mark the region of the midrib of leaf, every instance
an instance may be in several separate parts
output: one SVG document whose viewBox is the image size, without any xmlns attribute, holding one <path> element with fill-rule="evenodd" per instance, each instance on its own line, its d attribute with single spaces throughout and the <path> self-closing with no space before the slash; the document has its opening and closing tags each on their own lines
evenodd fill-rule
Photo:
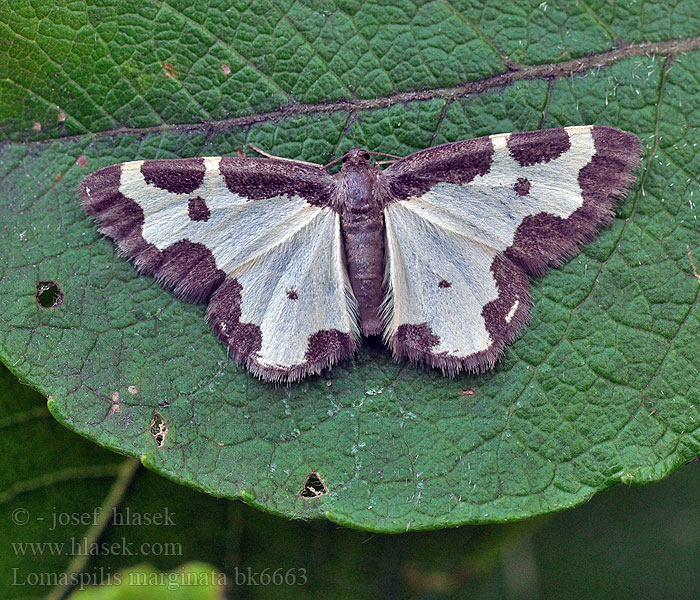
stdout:
<svg viewBox="0 0 700 600">
<path fill-rule="evenodd" d="M 484 79 L 467 82 L 458 86 L 400 93 L 372 99 L 358 99 L 316 104 L 294 103 L 279 110 L 201 123 L 162 124 L 139 128 L 118 127 L 114 129 L 59 138 L 68 141 L 87 139 L 92 140 L 124 134 L 156 134 L 170 131 L 187 132 L 206 131 L 210 134 L 233 127 L 244 127 L 271 121 L 277 121 L 295 116 L 322 113 L 349 112 L 347 127 L 352 121 L 352 115 L 360 111 L 377 110 L 398 104 L 443 99 L 448 107 L 456 99 L 486 92 L 491 89 L 508 86 L 520 81 L 541 79 L 552 80 L 597 68 L 610 66 L 621 61 L 637 57 L 655 55 L 670 57 L 687 52 L 700 49 L 700 35 L 695 37 L 652 43 L 631 44 L 608 52 L 596 54 L 559 63 L 550 63 L 524 67 Z M 23 143 L 29 147 L 55 142 L 54 138 Z M 0 146 L 7 144 L 17 145 L 21 142 L 0 142 Z"/>
</svg>

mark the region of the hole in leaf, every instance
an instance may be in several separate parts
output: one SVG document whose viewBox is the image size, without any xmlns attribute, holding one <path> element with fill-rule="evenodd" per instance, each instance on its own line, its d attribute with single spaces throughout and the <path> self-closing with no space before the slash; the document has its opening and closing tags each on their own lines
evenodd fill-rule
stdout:
<svg viewBox="0 0 700 600">
<path fill-rule="evenodd" d="M 169 430 L 162 416 L 158 413 L 154 413 L 154 415 L 150 425 L 150 432 L 158 448 L 162 448 L 164 444 Z"/>
<path fill-rule="evenodd" d="M 52 281 L 42 281 L 37 284 L 36 299 L 39 305 L 43 308 L 49 309 L 58 307 L 63 303 L 64 295 L 58 284 Z"/>
<path fill-rule="evenodd" d="M 311 472 L 308 476 L 301 491 L 300 496 L 307 499 L 320 497 L 328 494 L 328 490 L 325 484 L 318 474 L 317 472 Z"/>
</svg>

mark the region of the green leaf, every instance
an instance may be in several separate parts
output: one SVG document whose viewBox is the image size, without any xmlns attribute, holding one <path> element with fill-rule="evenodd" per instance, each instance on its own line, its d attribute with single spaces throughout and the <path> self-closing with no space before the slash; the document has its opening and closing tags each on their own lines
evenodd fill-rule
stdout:
<svg viewBox="0 0 700 600">
<path fill-rule="evenodd" d="M 225 12 L 214 6 L 202 14 L 176 4 L 123 3 L 110 7 L 79 7 L 59 15 L 51 3 L 15 7 L 4 14 L 0 93 L 2 127 L 0 229 L 0 355 L 15 373 L 49 397 L 49 407 L 60 422 L 109 448 L 135 456 L 155 471 L 218 496 L 237 497 L 266 510 L 291 517 L 320 518 L 377 531 L 399 531 L 524 518 L 580 503 L 616 482 L 639 483 L 662 478 L 698 453 L 698 284 L 691 257 L 700 255 L 696 225 L 697 121 L 693 100 L 698 91 L 700 38 L 681 39 L 699 19 L 685 2 L 676 7 L 684 22 L 672 26 L 666 5 L 646 3 L 642 14 L 611 13 L 604 7 L 560 3 L 508 10 L 431 3 L 405 10 L 368 3 L 345 3 L 322 14 L 295 2 Z M 324 163 L 353 145 L 400 155 L 446 141 L 506 131 L 590 123 L 616 126 L 638 133 L 646 145 L 638 186 L 618 207 L 618 218 L 582 255 L 533 283 L 533 319 L 493 373 L 450 379 L 393 362 L 385 349 L 365 346 L 356 358 L 319 377 L 286 388 L 260 383 L 232 363 L 204 320 L 204 308 L 179 301 L 120 258 L 81 210 L 75 186 L 91 169 L 133 159 L 230 154 L 249 141 L 280 155 Z M 299 495 L 309 474 L 320 475 L 330 494 L 310 500 Z M 52 286 L 59 286 L 63 302 L 48 309 L 35 298 Z M 167 436 L 156 443 L 151 431 L 154 420 L 168 427 Z M 632 43 L 616 51 L 612 42 L 618 38 Z"/>
</svg>

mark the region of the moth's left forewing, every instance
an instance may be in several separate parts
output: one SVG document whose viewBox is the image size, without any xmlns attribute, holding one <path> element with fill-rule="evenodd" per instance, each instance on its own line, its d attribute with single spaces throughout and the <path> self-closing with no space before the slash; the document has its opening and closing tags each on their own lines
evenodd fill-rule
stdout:
<svg viewBox="0 0 700 600">
<path fill-rule="evenodd" d="M 84 209 L 98 221 L 101 231 L 113 239 L 126 257 L 133 259 L 140 271 L 155 277 L 159 284 L 191 302 L 208 301 L 208 320 L 233 357 L 263 379 L 275 381 L 292 381 L 322 370 L 354 352 L 359 335 L 356 322 L 354 301 L 343 262 L 339 214 L 330 207 L 332 178 L 321 169 L 280 160 L 225 157 L 138 161 L 108 167 L 87 176 L 80 186 Z"/>
<path fill-rule="evenodd" d="M 615 200 L 630 186 L 640 150 L 639 140 L 632 134 L 608 127 L 574 127 L 476 138 L 428 149 L 400 160 L 384 171 L 393 200 L 386 207 L 387 265 L 386 336 L 395 354 L 454 373 L 464 369 L 478 371 L 490 368 L 529 317 L 528 275 L 540 274 L 578 252 L 612 217 Z"/>
</svg>

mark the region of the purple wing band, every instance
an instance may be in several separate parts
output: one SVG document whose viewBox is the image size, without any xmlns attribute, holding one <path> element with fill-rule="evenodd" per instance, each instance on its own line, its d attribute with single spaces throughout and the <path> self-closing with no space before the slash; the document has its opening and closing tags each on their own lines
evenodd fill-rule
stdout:
<svg viewBox="0 0 700 600">
<path fill-rule="evenodd" d="M 389 189 L 393 200 L 404 200 L 412 196 L 422 195 L 435 185 L 442 182 L 460 184 L 468 184 L 478 175 L 485 175 L 490 169 L 493 161 L 494 147 L 489 137 L 470 139 L 434 147 L 418 152 L 398 161 L 385 171 L 390 176 Z"/>
<path fill-rule="evenodd" d="M 230 191 L 243 197 L 253 200 L 284 196 L 299 196 L 304 198 L 308 203 L 319 207 L 332 205 L 332 193 L 329 176 L 319 168 L 287 161 L 261 158 L 222 157 L 219 168 Z"/>
<path fill-rule="evenodd" d="M 223 282 L 225 275 L 216 265 L 213 255 L 205 245 L 181 239 L 161 251 L 143 238 L 144 213 L 140 205 L 132 199 L 124 196 L 119 190 L 122 165 L 115 165 L 100 170 L 86 177 L 81 183 L 79 189 L 85 211 L 98 221 L 101 232 L 114 240 L 124 256 L 134 260 L 139 272 L 153 276 L 161 286 L 172 291 L 180 297 L 191 302 L 205 302 L 214 290 Z M 181 163 L 189 162 L 195 169 L 201 160 L 177 161 Z M 145 161 L 145 166 L 156 161 Z M 185 165 L 180 165 L 181 171 Z"/>
<path fill-rule="evenodd" d="M 592 241 L 600 230 L 613 220 L 616 200 L 624 194 L 634 180 L 634 171 L 638 163 L 641 150 L 641 141 L 633 134 L 609 127 L 595 126 L 591 131 L 596 152 L 589 163 L 580 170 L 577 176 L 584 204 L 566 219 L 546 213 L 526 217 L 518 228 L 512 246 L 506 250 L 506 256 L 522 267 L 531 275 L 542 275 L 549 267 L 556 266 L 579 253 L 582 246 Z M 564 147 L 563 143 L 559 139 L 559 147 Z M 509 149 L 513 155 L 513 148 L 509 143 Z M 524 143 L 533 143 L 531 138 Z"/>
</svg>

